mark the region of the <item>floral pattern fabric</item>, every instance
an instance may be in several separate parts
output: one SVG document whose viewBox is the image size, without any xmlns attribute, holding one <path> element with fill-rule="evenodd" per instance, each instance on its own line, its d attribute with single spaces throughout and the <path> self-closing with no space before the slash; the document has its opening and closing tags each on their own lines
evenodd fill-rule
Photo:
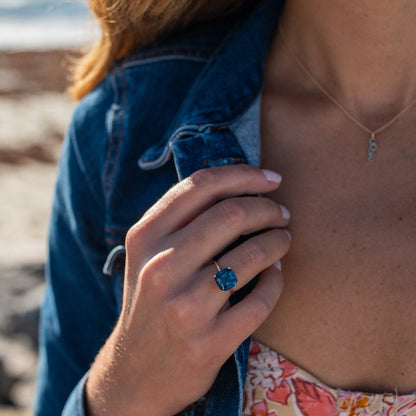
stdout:
<svg viewBox="0 0 416 416">
<path fill-rule="evenodd" d="M 253 339 L 251 346 L 249 358 L 247 377 L 244 395 L 243 416 L 387 416 L 416 416 L 416 394 L 400 395 L 387 393 L 383 394 L 376 394 L 345 391 L 328 387 L 313 376 L 297 366 L 275 351 Z"/>
</svg>

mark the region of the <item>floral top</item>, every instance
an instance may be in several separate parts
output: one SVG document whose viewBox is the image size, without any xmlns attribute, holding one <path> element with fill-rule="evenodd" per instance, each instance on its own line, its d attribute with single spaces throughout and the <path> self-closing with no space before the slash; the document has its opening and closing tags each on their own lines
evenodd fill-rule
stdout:
<svg viewBox="0 0 416 416">
<path fill-rule="evenodd" d="M 416 416 L 416 394 L 398 395 L 389 393 L 379 394 L 346 391 L 328 387 L 316 378 L 281 355 L 257 341 L 252 341 L 250 351 L 248 369 L 244 395 L 243 416 L 332 416 L 336 415 L 345 416 Z"/>
</svg>

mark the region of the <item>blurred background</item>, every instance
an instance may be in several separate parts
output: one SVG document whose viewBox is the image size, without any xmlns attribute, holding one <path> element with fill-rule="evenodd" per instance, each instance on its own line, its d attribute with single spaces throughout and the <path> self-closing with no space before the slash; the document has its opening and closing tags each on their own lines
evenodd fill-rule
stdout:
<svg viewBox="0 0 416 416">
<path fill-rule="evenodd" d="M 30 407 L 32 403 L 37 356 L 37 329 L 40 303 L 44 284 L 44 269 L 48 221 L 61 142 L 75 104 L 65 91 L 68 85 L 68 63 L 79 55 L 79 50 L 93 42 L 98 35 L 86 4 L 87 0 L 0 0 L 0 309 L 0 416 L 13 415 L 31 415 Z"/>
</svg>

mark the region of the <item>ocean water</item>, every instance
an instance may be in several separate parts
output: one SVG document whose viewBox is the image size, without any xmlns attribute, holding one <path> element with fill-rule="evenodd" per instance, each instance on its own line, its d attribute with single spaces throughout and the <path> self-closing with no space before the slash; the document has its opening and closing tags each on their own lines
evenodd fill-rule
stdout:
<svg viewBox="0 0 416 416">
<path fill-rule="evenodd" d="M 0 0 L 0 50 L 38 50 L 79 47 L 90 44 L 98 37 L 98 30 L 87 6 L 87 0 Z"/>
</svg>

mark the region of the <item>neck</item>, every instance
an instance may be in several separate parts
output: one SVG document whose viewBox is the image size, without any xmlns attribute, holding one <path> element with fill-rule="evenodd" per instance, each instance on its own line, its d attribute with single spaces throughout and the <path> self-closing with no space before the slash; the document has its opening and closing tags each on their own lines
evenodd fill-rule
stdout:
<svg viewBox="0 0 416 416">
<path fill-rule="evenodd" d="M 395 113 L 416 97 L 416 2 L 412 0 L 287 0 L 281 21 L 290 47 L 322 84 L 339 100 L 353 112 L 371 118 L 371 114 L 378 114 L 383 117 Z"/>
</svg>

